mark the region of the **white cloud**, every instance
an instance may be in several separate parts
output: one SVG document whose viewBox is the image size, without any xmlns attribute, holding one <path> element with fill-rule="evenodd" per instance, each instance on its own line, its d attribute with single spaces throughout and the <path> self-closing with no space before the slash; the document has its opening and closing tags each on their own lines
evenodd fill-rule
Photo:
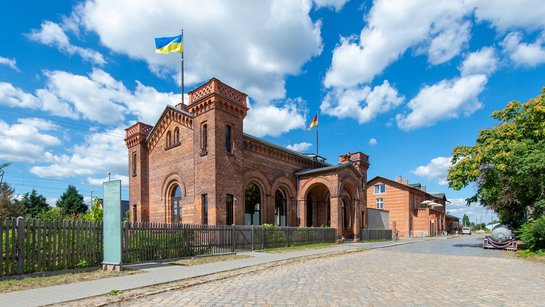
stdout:
<svg viewBox="0 0 545 307">
<path fill-rule="evenodd" d="M 461 198 L 456 198 L 452 199 L 449 199 L 450 203 L 446 207 L 446 211 L 450 214 L 460 218 L 460 223 L 462 223 L 463 214 L 467 214 L 471 222 L 478 223 L 487 223 L 487 224 L 493 220 L 497 220 L 497 214 L 485 207 L 480 205 L 479 203 L 474 203 L 467 207 L 465 199 Z"/>
<path fill-rule="evenodd" d="M 31 94 L 26 93 L 24 90 L 14 87 L 12 84 L 4 82 L 0 82 L 0 104 L 6 105 L 11 107 L 32 108 L 38 108 L 39 102 L 36 97 Z"/>
<path fill-rule="evenodd" d="M 502 32 L 510 29 L 519 28 L 530 30 L 541 29 L 545 29 L 545 6 L 542 0 L 528 0 L 506 1 L 473 0 L 472 3 L 476 6 L 475 13 L 478 20 L 491 22 L 494 27 Z"/>
<path fill-rule="evenodd" d="M 280 106 L 261 104 L 249 105 L 249 110 L 244 122 L 244 132 L 260 137 L 267 135 L 274 136 L 278 136 L 286 132 L 291 130 L 305 127 L 305 117 L 301 110 L 297 106 L 301 104 L 301 99 L 297 99 L 293 100 L 289 99 L 284 104 Z"/>
<path fill-rule="evenodd" d="M 447 180 L 448 170 L 451 165 L 451 157 L 437 157 L 432 159 L 429 163 L 425 165 L 419 166 L 415 169 L 410 172 L 418 176 L 433 180 L 437 180 L 438 184 L 442 185 L 446 185 L 448 183 Z"/>
<path fill-rule="evenodd" d="M 505 53 L 508 54 L 509 58 L 517 65 L 530 67 L 534 67 L 545 62 L 545 30 L 541 36 L 533 43 L 526 43 L 522 42 L 522 34 L 518 32 L 509 33 L 505 38 L 501 44 Z"/>
<path fill-rule="evenodd" d="M 484 74 L 489 75 L 495 71 L 497 67 L 498 59 L 496 55 L 495 49 L 492 47 L 484 47 L 477 51 L 469 54 L 463 62 L 460 71 L 462 76 L 465 76 L 475 74 Z"/>
<path fill-rule="evenodd" d="M 183 5 L 167 0 L 154 1 L 152 10 L 149 3 L 126 0 L 97 0 L 85 2 L 75 10 L 74 16 L 86 29 L 97 33 L 102 44 L 115 52 L 127 55 L 132 58 L 145 60 L 155 73 L 179 72 L 179 56 L 154 54 L 153 37 L 173 35 L 184 29 L 185 61 L 185 80 L 189 86 L 203 82 L 214 76 L 238 89 L 247 93 L 254 99 L 260 102 L 285 98 L 285 79 L 287 75 L 296 75 L 300 73 L 302 65 L 321 52 L 322 44 L 320 33 L 321 22 L 313 22 L 309 15 L 313 4 L 309 1 L 235 1 L 225 2 L 210 0 L 184 1 Z"/>
<path fill-rule="evenodd" d="M 360 124 L 365 123 L 373 119 L 379 114 L 386 112 L 398 106 L 403 102 L 404 98 L 399 95 L 396 89 L 391 86 L 388 81 L 384 81 L 382 85 L 376 86 L 371 90 L 370 86 L 357 87 L 345 89 L 335 89 L 328 92 L 321 105 L 320 109 L 323 113 L 340 118 L 355 118 Z"/>
<path fill-rule="evenodd" d="M 29 39 L 46 45 L 55 47 L 64 52 L 71 55 L 77 54 L 85 60 L 98 65 L 104 65 L 106 62 L 101 54 L 93 50 L 72 45 L 70 42 L 68 37 L 59 24 L 50 21 L 46 21 L 42 23 L 40 30 L 33 29 L 27 36 Z"/>
<path fill-rule="evenodd" d="M 319 8 L 324 7 L 334 8 L 336 12 L 339 12 L 342 8 L 348 1 L 349 0 L 313 0 L 314 4 Z"/>
<path fill-rule="evenodd" d="M 378 143 L 376 139 L 375 138 L 371 138 L 370 140 L 369 138 L 368 144 L 374 146 L 372 145 L 377 145 Z"/>
<path fill-rule="evenodd" d="M 127 174 L 127 150 L 123 141 L 124 135 L 124 128 L 119 128 L 93 133 L 87 136 L 84 143 L 80 145 L 76 145 L 69 150 L 69 154 L 58 154 L 46 153 L 47 162 L 45 166 L 33 166 L 30 172 L 40 177 L 55 178 L 63 178 L 77 176 L 94 176 L 98 174 L 104 175 L 108 172 L 112 173 L 113 177 L 118 176 L 123 176 Z"/>
<path fill-rule="evenodd" d="M 398 127 L 404 130 L 410 130 L 422 127 L 432 126 L 436 122 L 446 118 L 454 118 L 458 117 L 462 114 L 467 116 L 471 114 L 481 107 L 481 103 L 477 100 L 477 96 L 482 92 L 487 81 L 486 75 L 469 75 L 457 79 L 449 80 L 444 80 L 436 84 L 422 88 L 418 94 L 407 104 L 410 110 L 409 114 L 398 114 L 396 117 Z"/>
<path fill-rule="evenodd" d="M 58 145 L 62 142 L 56 136 L 43 132 L 57 130 L 58 126 L 51 122 L 43 119 L 35 118 L 20 118 L 16 124 L 10 125 L 0 119 L 0 145 L 0 158 L 9 161 L 24 161 L 28 162 L 43 161 L 46 154 L 45 148 Z"/>
<path fill-rule="evenodd" d="M 324 81 L 325 87 L 340 87 L 345 88 L 352 87 L 358 84 L 370 82 L 390 64 L 398 59 L 407 49 L 420 44 L 427 44 L 430 63 L 441 63 L 451 58 L 460 52 L 468 36 L 469 24 L 461 20 L 468 11 L 468 7 L 464 1 L 449 0 L 435 1 L 408 1 L 400 0 L 390 1 L 380 0 L 375 1 L 367 19 L 367 25 L 362 29 L 360 37 L 342 38 L 340 45 L 335 48 L 331 64 Z"/>
<path fill-rule="evenodd" d="M 299 152 L 306 152 L 308 149 L 312 147 L 312 144 L 307 142 L 300 142 L 302 143 L 291 144 L 287 146 L 285 146 L 289 149 Z"/>
<path fill-rule="evenodd" d="M 17 60 L 8 58 L 2 57 L 0 55 L 0 65 L 6 65 L 11 68 L 17 71 L 19 71 L 19 70 L 16 65 L 16 61 Z"/>
<path fill-rule="evenodd" d="M 109 178 L 107 176 L 99 178 L 95 178 L 89 177 L 87 178 L 87 182 L 92 185 L 98 186 L 102 186 L 104 182 L 108 182 L 108 179 L 115 180 L 121 180 L 122 187 L 123 186 L 129 186 L 129 177 L 124 175 L 116 174 L 115 174 Z"/>
</svg>

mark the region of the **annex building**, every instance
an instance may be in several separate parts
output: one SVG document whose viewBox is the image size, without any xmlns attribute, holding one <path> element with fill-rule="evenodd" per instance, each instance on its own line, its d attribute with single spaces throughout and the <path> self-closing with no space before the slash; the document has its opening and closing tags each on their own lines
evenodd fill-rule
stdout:
<svg viewBox="0 0 545 307">
<path fill-rule="evenodd" d="M 126 129 L 126 142 L 129 157 L 130 217 L 132 221 L 199 224 L 249 225 L 272 224 L 282 226 L 314 227 L 329 226 L 337 229 L 337 236 L 358 239 L 360 229 L 365 224 L 367 171 L 369 166 L 368 156 L 360 152 L 345 154 L 339 157 L 339 163 L 335 165 L 327 164 L 323 158 L 302 154 L 247 134 L 243 133 L 243 121 L 247 112 L 247 95 L 223 83 L 217 79 L 213 78 L 206 83 L 189 93 L 189 105 L 179 104 L 174 107 L 167 106 L 157 122 L 152 126 L 139 122 Z"/>
</svg>

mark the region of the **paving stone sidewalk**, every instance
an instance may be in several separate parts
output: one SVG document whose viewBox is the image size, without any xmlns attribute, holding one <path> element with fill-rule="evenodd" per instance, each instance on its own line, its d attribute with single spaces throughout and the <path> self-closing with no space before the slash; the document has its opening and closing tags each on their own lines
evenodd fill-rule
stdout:
<svg viewBox="0 0 545 307">
<path fill-rule="evenodd" d="M 106 294 L 112 290 L 127 290 L 150 286 L 222 272 L 302 257 L 335 253 L 356 251 L 366 249 L 385 248 L 391 246 L 427 241 L 424 239 L 403 239 L 395 242 L 348 243 L 340 244 L 333 247 L 272 254 L 260 252 L 239 253 L 252 256 L 253 257 L 243 259 L 192 266 L 184 266 L 156 263 L 148 263 L 130 266 L 144 271 L 144 273 L 61 285 L 0 294 L 0 306 L 40 306 L 65 302 Z"/>
</svg>

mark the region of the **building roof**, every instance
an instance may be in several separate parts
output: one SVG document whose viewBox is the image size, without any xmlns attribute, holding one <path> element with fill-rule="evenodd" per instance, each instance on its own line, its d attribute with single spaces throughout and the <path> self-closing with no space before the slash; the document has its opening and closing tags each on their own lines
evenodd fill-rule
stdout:
<svg viewBox="0 0 545 307">
<path fill-rule="evenodd" d="M 457 220 L 459 221 L 461 219 L 457 217 L 449 214 L 446 214 L 446 218 L 448 219 Z"/>
<path fill-rule="evenodd" d="M 295 175 L 299 176 L 303 175 L 307 175 L 319 173 L 336 170 L 339 170 L 343 168 L 350 167 L 358 174 L 361 176 L 363 176 L 359 170 L 351 163 L 344 163 L 342 164 L 333 165 L 329 166 L 320 168 L 312 169 L 306 169 L 296 172 Z"/>
<path fill-rule="evenodd" d="M 377 181 L 379 179 L 395 184 L 403 186 L 407 188 L 408 189 L 412 189 L 418 191 L 419 191 L 428 195 L 435 198 L 440 198 L 446 201 L 447 201 L 447 199 L 444 193 L 437 193 L 435 194 L 429 193 L 420 189 L 421 185 L 419 183 L 417 184 L 404 184 L 404 183 L 393 180 L 383 177 L 379 176 L 375 176 L 375 177 L 368 181 L 368 186 L 372 185 L 373 181 Z"/>
</svg>

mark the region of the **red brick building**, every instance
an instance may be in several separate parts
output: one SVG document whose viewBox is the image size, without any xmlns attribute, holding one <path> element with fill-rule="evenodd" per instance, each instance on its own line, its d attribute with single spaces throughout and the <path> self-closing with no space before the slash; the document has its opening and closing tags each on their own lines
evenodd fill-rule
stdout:
<svg viewBox="0 0 545 307">
<path fill-rule="evenodd" d="M 214 78 L 189 93 L 189 105 L 179 104 L 175 107 L 167 107 L 155 125 L 151 126 L 140 122 L 126 129 L 126 144 L 128 148 L 131 220 L 169 223 L 178 222 L 193 224 L 236 224 L 257 225 L 266 223 L 284 226 L 318 226 L 327 225 L 336 228 L 338 236 L 358 237 L 360 227 L 365 220 L 366 200 L 364 187 L 367 180 L 368 156 L 360 152 L 346 154 L 340 157 L 338 165 L 330 165 L 321 158 L 302 154 L 243 133 L 243 123 L 247 110 L 246 95 Z"/>
<path fill-rule="evenodd" d="M 397 230 L 400 236 L 406 237 L 411 236 L 431 236 L 442 233 L 446 228 L 446 207 L 447 200 L 444 194 L 431 194 L 426 192 L 426 187 L 419 184 L 409 184 L 407 180 L 403 180 L 401 176 L 395 181 L 382 177 L 377 176 L 368 182 L 367 189 L 367 206 L 370 208 L 384 209 L 389 211 L 389 228 Z"/>
</svg>

